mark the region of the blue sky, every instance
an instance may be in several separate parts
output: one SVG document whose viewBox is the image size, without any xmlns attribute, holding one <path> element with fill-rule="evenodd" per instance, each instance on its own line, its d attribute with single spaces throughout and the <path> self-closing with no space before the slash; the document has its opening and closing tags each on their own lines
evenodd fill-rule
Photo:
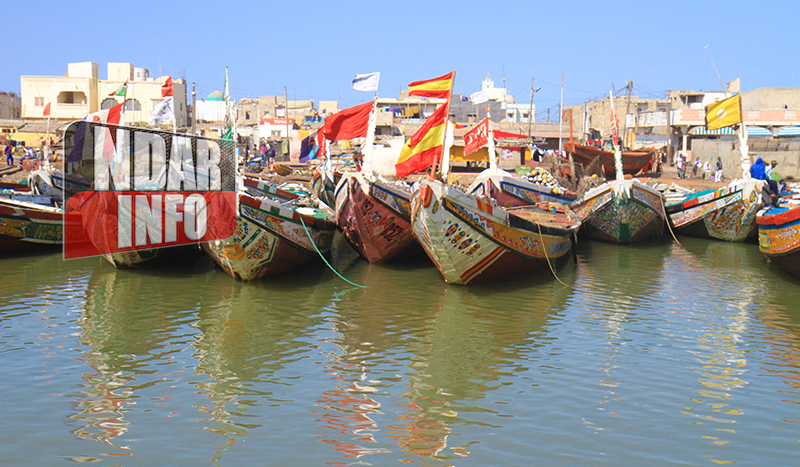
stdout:
<svg viewBox="0 0 800 467">
<path fill-rule="evenodd" d="M 607 96 L 613 85 L 619 94 L 629 79 L 634 81 L 634 93 L 642 97 L 663 97 L 669 89 L 719 90 L 721 86 L 708 54 L 708 50 L 724 82 L 740 77 L 743 90 L 765 87 L 795 87 L 800 81 L 800 1 L 749 2 L 739 1 L 556 1 L 508 0 L 495 3 L 462 1 L 284 1 L 138 1 L 129 3 L 76 1 L 15 1 L 3 4 L 2 38 L 4 54 L 0 70 L 0 90 L 19 91 L 21 75 L 64 75 L 68 62 L 98 62 L 101 80 L 106 78 L 106 62 L 125 62 L 149 69 L 151 77 L 170 74 L 197 83 L 198 99 L 223 88 L 225 65 L 229 67 L 231 94 L 236 98 L 284 94 L 285 86 L 290 99 L 338 100 L 341 108 L 354 105 L 372 97 L 351 89 L 353 74 L 381 71 L 380 97 L 394 97 L 412 81 L 431 78 L 456 70 L 455 93 L 469 94 L 480 89 L 480 82 L 489 74 L 497 87 L 505 86 L 518 102 L 530 102 L 531 78 L 542 89 L 536 94 L 537 120 L 544 120 L 548 108 L 556 119 L 563 73 L 565 106 Z"/>
</svg>

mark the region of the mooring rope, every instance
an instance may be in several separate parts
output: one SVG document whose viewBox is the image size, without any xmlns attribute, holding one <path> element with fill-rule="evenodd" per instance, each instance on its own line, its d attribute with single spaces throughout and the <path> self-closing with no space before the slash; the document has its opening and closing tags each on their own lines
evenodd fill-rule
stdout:
<svg viewBox="0 0 800 467">
<path fill-rule="evenodd" d="M 540 243 L 542 247 L 545 254 L 545 257 L 552 273 L 556 280 L 566 287 L 570 287 L 567 284 L 560 280 L 555 271 L 549 259 L 547 252 L 547 248 L 544 242 L 543 236 L 541 230 L 541 225 L 538 221 L 537 223 L 540 239 Z"/>
<path fill-rule="evenodd" d="M 667 214 L 665 208 L 665 204 L 662 196 L 661 208 L 662 206 L 662 212 L 664 216 L 664 219 L 671 234 L 676 243 L 680 246 L 682 246 L 681 244 L 676 237 L 671 227 L 670 222 L 670 218 Z"/>
<path fill-rule="evenodd" d="M 368 286 L 362 285 L 357 284 L 349 280 L 343 276 L 331 266 L 324 256 L 319 250 L 316 245 L 307 228 L 300 213 L 298 213 L 302 225 L 306 233 L 314 248 L 325 263 L 336 275 L 346 282 L 354 286 L 361 288 L 368 288 Z"/>
</svg>

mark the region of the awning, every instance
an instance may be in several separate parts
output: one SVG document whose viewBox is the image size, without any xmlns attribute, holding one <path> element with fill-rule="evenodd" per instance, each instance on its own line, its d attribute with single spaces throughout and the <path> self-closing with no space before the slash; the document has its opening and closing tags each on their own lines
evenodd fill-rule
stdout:
<svg viewBox="0 0 800 467">
<path fill-rule="evenodd" d="M 749 136 L 772 136 L 772 132 L 766 128 L 754 126 L 752 127 L 747 127 L 747 132 Z"/>
<path fill-rule="evenodd" d="M 778 130 L 777 136 L 800 136 L 800 127 L 798 126 L 786 126 L 788 127 L 783 127 Z"/>
<path fill-rule="evenodd" d="M 722 128 L 713 130 L 707 130 L 705 126 L 700 126 L 702 127 L 697 127 L 689 131 L 689 135 L 736 135 L 732 127 L 726 127 Z"/>
</svg>

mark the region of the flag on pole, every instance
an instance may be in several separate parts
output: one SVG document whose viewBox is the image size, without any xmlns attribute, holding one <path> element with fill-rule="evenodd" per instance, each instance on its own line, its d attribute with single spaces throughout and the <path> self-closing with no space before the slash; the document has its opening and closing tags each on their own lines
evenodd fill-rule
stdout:
<svg viewBox="0 0 800 467">
<path fill-rule="evenodd" d="M 119 104 L 108 109 L 102 110 L 88 115 L 79 122 L 74 134 L 74 143 L 73 148 L 67 158 L 67 162 L 77 162 L 90 156 L 83 151 L 88 151 L 94 148 L 95 154 L 95 159 L 97 154 L 102 154 L 102 157 L 109 158 L 113 157 L 115 143 L 116 145 L 117 132 L 108 127 L 98 127 L 93 130 L 98 133 L 94 136 L 94 145 L 88 144 L 84 145 L 84 141 L 92 138 L 92 126 L 84 122 L 95 122 L 104 123 L 110 125 L 119 125 L 122 118 L 124 104 Z"/>
<path fill-rule="evenodd" d="M 706 127 L 709 131 L 733 125 L 741 122 L 741 106 L 740 93 L 734 96 L 719 102 L 709 104 L 705 109 L 705 117 Z"/>
<path fill-rule="evenodd" d="M 175 118 L 173 102 L 173 97 L 170 97 L 162 101 L 155 105 L 150 115 L 150 119 L 149 121 L 150 125 L 154 125 L 163 122 L 174 120 Z"/>
<path fill-rule="evenodd" d="M 437 78 L 409 83 L 409 96 L 420 96 L 438 98 L 449 98 L 453 85 L 454 76 L 455 72 L 452 72 Z"/>
<path fill-rule="evenodd" d="M 740 91 L 740 78 L 736 78 L 736 79 L 727 83 L 726 84 L 727 92 L 732 94 L 739 93 Z"/>
<path fill-rule="evenodd" d="M 127 79 L 122 85 L 113 92 L 108 95 L 111 96 L 121 96 L 124 98 L 126 95 L 128 83 Z"/>
<path fill-rule="evenodd" d="M 45 107 L 43 111 L 43 116 L 50 116 L 51 112 L 51 104 L 52 103 L 48 102 Z"/>
<path fill-rule="evenodd" d="M 401 151 L 395 166 L 398 178 L 425 170 L 432 165 L 434 161 L 442 156 L 443 148 L 443 138 L 447 124 L 447 105 L 441 105 L 406 143 Z"/>
<path fill-rule="evenodd" d="M 370 113 L 374 105 L 374 101 L 369 102 L 344 109 L 326 118 L 325 123 L 322 129 L 325 139 L 333 141 L 347 140 L 360 137 L 366 137 L 368 129 Z"/>
<path fill-rule="evenodd" d="M 380 77 L 380 72 L 373 72 L 375 73 L 361 74 L 356 74 L 352 82 L 352 86 L 354 90 L 359 91 L 377 91 Z"/>
<path fill-rule="evenodd" d="M 166 97 L 173 96 L 173 83 L 172 78 L 170 75 L 162 86 L 161 91 L 162 97 Z"/>
</svg>

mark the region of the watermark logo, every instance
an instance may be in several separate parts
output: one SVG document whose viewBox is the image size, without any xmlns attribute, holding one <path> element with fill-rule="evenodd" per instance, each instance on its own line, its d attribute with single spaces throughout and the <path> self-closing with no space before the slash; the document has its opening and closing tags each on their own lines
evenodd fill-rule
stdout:
<svg viewBox="0 0 800 467">
<path fill-rule="evenodd" d="M 68 259 L 197 243 L 227 238 L 234 233 L 236 222 L 235 162 L 234 142 L 149 129 L 126 127 L 100 122 L 73 122 L 65 132 L 64 189 L 64 258 Z"/>
</svg>

